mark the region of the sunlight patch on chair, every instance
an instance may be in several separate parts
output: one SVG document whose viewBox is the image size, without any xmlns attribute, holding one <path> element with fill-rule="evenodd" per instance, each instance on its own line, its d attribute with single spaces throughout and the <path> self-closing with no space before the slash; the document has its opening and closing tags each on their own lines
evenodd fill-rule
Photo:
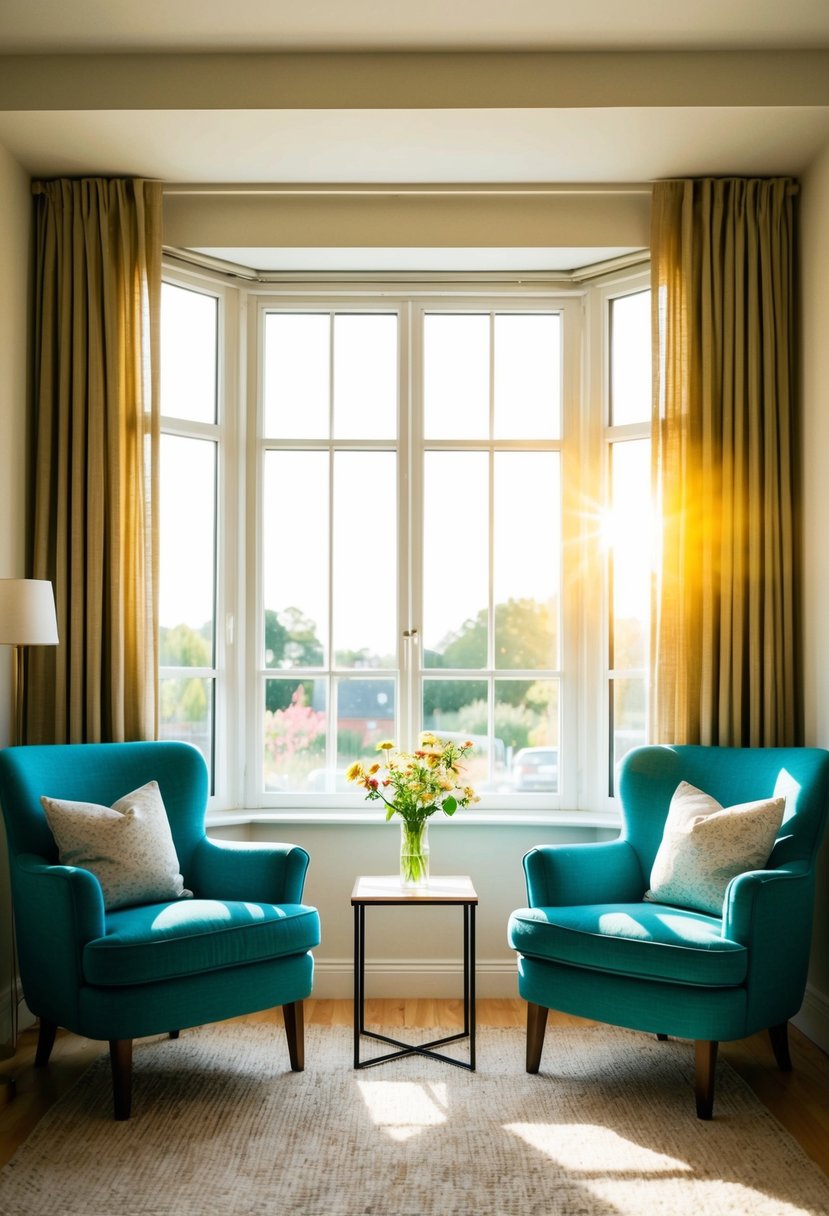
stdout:
<svg viewBox="0 0 829 1216">
<path fill-rule="evenodd" d="M 385 1131 L 390 1138 L 400 1141 L 406 1140 L 429 1128 L 446 1122 L 448 1102 L 447 1088 L 445 1084 L 420 1084 L 411 1082 L 365 1081 L 359 1080 L 358 1086 L 369 1113 L 374 1123 Z"/>
<path fill-rule="evenodd" d="M 650 932 L 634 917 L 628 913 L 614 912 L 600 914 L 599 923 L 600 932 L 612 935 L 649 940 L 651 936 Z"/>
<path fill-rule="evenodd" d="M 566 1124 L 526 1124 L 517 1123 L 504 1125 L 506 1130 L 518 1136 L 532 1147 L 543 1153 L 566 1169 L 582 1171 L 588 1174 L 615 1175 L 635 1172 L 644 1176 L 691 1171 L 691 1166 L 676 1158 L 656 1152 L 622 1136 L 609 1128 L 596 1125 Z"/>
</svg>

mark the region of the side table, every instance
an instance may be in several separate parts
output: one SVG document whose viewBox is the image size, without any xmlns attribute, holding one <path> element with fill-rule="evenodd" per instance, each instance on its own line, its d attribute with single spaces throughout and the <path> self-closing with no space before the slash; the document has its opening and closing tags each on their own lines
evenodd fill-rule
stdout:
<svg viewBox="0 0 829 1216">
<path fill-rule="evenodd" d="M 478 898 L 469 876 L 444 876 L 431 878 L 426 886 L 419 888 L 404 888 L 398 876 L 358 876 L 351 898 L 354 914 L 354 1069 L 373 1066 L 398 1057 L 416 1054 L 435 1058 L 465 1069 L 475 1071 L 475 914 Z M 365 914 L 367 906 L 391 906 L 413 906 L 458 905 L 463 908 L 463 987 L 464 1031 L 418 1045 L 412 1044 L 365 1029 Z M 360 1060 L 360 1041 L 363 1036 L 396 1046 L 397 1050 L 366 1060 Z M 469 1039 L 469 1062 L 440 1053 L 433 1049 L 461 1039 Z"/>
</svg>

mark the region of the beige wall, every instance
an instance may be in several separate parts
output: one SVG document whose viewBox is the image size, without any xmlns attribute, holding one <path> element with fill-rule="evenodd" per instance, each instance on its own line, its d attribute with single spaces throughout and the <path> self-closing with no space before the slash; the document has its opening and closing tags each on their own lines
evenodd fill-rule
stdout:
<svg viewBox="0 0 829 1216">
<path fill-rule="evenodd" d="M 511 195 L 386 192 L 359 194 L 325 194 L 311 188 L 307 194 L 270 192 L 170 193 L 164 198 L 164 242 L 170 246 L 197 247 L 425 247 L 429 248 L 476 247 L 648 247 L 651 197 L 647 191 L 620 188 L 606 191 L 568 190 Z"/>
<path fill-rule="evenodd" d="M 803 177 L 801 203 L 802 231 L 802 344 L 804 535 L 804 613 L 806 685 L 805 714 L 807 743 L 829 748 L 829 547 L 826 540 L 826 521 L 829 514 L 829 479 L 826 472 L 829 459 L 829 143 Z M 829 1051 L 829 842 L 827 838 L 819 868 L 815 929 L 809 987 L 798 1023 L 825 1049 Z"/>
<path fill-rule="evenodd" d="M 0 488 L 0 577 L 17 577 L 25 574 L 25 485 L 28 319 L 31 207 L 28 175 L 0 145 Z M 10 1026 L 7 978 L 10 974 L 9 897 L 4 840 L 0 848 L 0 1045 L 10 1040 Z M 10 649 L 0 646 L 0 746 L 8 745 L 10 736 Z"/>
</svg>

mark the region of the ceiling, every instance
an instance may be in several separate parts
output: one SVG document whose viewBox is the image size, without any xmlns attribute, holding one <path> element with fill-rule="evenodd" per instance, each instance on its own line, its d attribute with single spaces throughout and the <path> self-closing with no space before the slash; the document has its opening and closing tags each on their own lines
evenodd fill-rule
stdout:
<svg viewBox="0 0 829 1216">
<path fill-rule="evenodd" d="M 829 50 L 829 0 L 700 0 L 680 6 L 641 0 L 421 0 L 415 5 L 376 0 L 174 0 L 0 0 L 0 143 L 34 176 L 118 174 L 154 177 L 170 183 L 436 183 L 645 183 L 660 177 L 729 174 L 801 174 L 829 138 L 829 58 L 822 85 L 814 54 Z M 446 263 L 447 254 L 332 249 L 330 266 L 384 268 Z M 550 53 L 523 89 L 520 66 L 489 102 L 487 82 L 509 52 Z M 259 267 L 319 266 L 314 251 L 260 251 Z M 563 264 L 551 249 L 516 252 L 522 266 Z M 284 53 L 310 55 L 308 73 L 290 75 Z M 490 252 L 492 270 L 511 263 L 508 249 Z M 736 55 L 733 88 L 723 53 Z M 578 250 L 570 248 L 563 262 L 585 264 Z M 247 266 L 254 251 L 246 248 L 234 259 Z M 269 81 L 265 56 L 278 55 Z M 234 250 L 213 244 L 217 256 L 228 257 Z M 457 266 L 479 256 L 469 249 Z"/>
<path fill-rule="evenodd" d="M 415 5 L 385 0 L 243 0 L 240 4 L 218 0 L 37 0 L 3 0 L 0 53 L 75 53 L 84 51 L 355 50 L 560 50 L 810 48 L 829 46 L 829 4 L 824 0 L 702 0 L 674 4 L 652 0 L 462 0 L 419 0 Z"/>
</svg>

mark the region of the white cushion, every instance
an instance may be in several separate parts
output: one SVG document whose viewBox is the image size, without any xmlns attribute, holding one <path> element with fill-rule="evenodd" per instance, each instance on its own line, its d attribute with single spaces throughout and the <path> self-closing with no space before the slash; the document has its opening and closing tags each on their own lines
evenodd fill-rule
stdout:
<svg viewBox="0 0 829 1216">
<path fill-rule="evenodd" d="M 721 916 L 726 886 L 737 874 L 766 867 L 785 809 L 785 798 L 781 797 L 744 803 L 724 808 L 713 798 L 686 782 L 681 782 L 673 796 L 666 821 L 662 842 L 655 858 L 650 878 L 650 888 L 645 897 L 659 902 L 673 904 Z"/>
<path fill-rule="evenodd" d="M 89 870 L 97 877 L 102 887 L 105 907 L 111 909 L 126 905 L 156 902 L 192 895 L 185 888 L 167 816 L 157 781 L 152 781 L 107 807 L 91 803 L 61 800 L 44 796 L 40 800 L 57 845 L 61 863 Z"/>
</svg>

